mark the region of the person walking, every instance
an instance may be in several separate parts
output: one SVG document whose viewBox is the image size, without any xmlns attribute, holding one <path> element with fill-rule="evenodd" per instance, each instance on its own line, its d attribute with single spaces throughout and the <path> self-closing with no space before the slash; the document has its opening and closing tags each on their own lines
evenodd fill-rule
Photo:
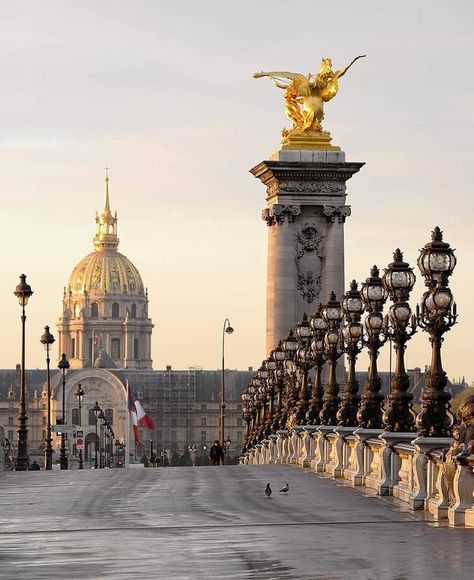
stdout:
<svg viewBox="0 0 474 580">
<path fill-rule="evenodd" d="M 224 450 L 217 439 L 210 448 L 209 457 L 213 466 L 218 466 L 216 465 L 224 464 Z"/>
</svg>

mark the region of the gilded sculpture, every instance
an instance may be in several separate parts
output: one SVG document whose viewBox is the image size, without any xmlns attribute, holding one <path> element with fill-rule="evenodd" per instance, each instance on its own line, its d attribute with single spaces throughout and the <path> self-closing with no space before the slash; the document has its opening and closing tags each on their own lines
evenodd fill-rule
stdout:
<svg viewBox="0 0 474 580">
<path fill-rule="evenodd" d="M 282 71 L 261 72 L 253 74 L 254 78 L 270 77 L 275 86 L 285 91 L 284 99 L 285 103 L 285 113 L 288 119 L 293 125 L 291 129 L 282 129 L 283 143 L 284 148 L 311 148 L 340 149 L 330 145 L 331 137 L 329 133 L 323 130 L 322 123 L 324 116 L 324 102 L 328 102 L 336 96 L 339 88 L 339 80 L 357 60 L 367 55 L 360 55 L 353 59 L 347 66 L 340 70 L 333 71 L 331 58 L 323 58 L 319 72 L 315 75 L 310 74 L 306 75 Z"/>
</svg>

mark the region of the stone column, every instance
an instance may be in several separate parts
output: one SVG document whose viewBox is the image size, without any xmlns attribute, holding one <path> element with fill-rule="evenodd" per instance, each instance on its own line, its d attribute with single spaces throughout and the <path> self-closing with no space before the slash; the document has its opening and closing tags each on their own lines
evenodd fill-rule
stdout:
<svg viewBox="0 0 474 580">
<path fill-rule="evenodd" d="M 344 152 L 325 150 L 302 150 L 282 149 L 252 169 L 251 173 L 262 181 L 267 190 L 267 206 L 262 215 L 269 228 L 267 278 L 267 353 L 276 346 L 279 340 L 283 339 L 305 312 L 311 314 L 316 310 L 318 303 L 327 301 L 332 290 L 336 292 L 337 298 L 341 300 L 344 289 L 344 222 L 351 209 L 345 205 L 346 195 L 346 181 L 362 167 L 363 163 L 346 163 Z"/>
</svg>

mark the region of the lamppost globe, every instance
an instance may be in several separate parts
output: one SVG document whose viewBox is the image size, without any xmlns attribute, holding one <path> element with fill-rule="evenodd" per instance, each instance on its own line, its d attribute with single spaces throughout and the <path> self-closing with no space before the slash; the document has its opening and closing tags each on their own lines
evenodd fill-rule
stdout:
<svg viewBox="0 0 474 580">
<path fill-rule="evenodd" d="M 27 305 L 30 297 L 32 296 L 33 292 L 30 285 L 26 281 L 26 275 L 21 273 L 20 278 L 20 284 L 17 285 L 14 293 L 18 300 L 19 304 L 23 307 Z"/>
<path fill-rule="evenodd" d="M 454 252 L 449 243 L 443 242 L 443 233 L 437 225 L 432 232 L 431 242 L 427 243 L 420 252 L 417 262 L 419 268 L 422 275 L 425 279 L 426 286 L 430 289 L 434 289 L 438 283 L 447 284 L 449 276 L 452 274 L 457 262 Z"/>
</svg>

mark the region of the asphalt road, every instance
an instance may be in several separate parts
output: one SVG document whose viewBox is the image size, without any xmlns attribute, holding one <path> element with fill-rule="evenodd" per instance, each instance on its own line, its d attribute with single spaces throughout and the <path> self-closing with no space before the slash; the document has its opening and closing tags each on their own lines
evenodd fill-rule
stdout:
<svg viewBox="0 0 474 580">
<path fill-rule="evenodd" d="M 381 500 L 299 468 L 284 466 L 228 466 L 214 467 L 11 473 L 0 474 L 0 580 L 129 578 L 234 579 L 257 578 L 277 580 L 290 578 L 367 579 L 473 578 L 474 530 L 438 526 L 400 509 L 391 499 Z M 267 482 L 271 482 L 274 492 L 268 500 L 263 491 Z M 277 492 L 288 481 L 291 492 L 286 496 Z"/>
</svg>

